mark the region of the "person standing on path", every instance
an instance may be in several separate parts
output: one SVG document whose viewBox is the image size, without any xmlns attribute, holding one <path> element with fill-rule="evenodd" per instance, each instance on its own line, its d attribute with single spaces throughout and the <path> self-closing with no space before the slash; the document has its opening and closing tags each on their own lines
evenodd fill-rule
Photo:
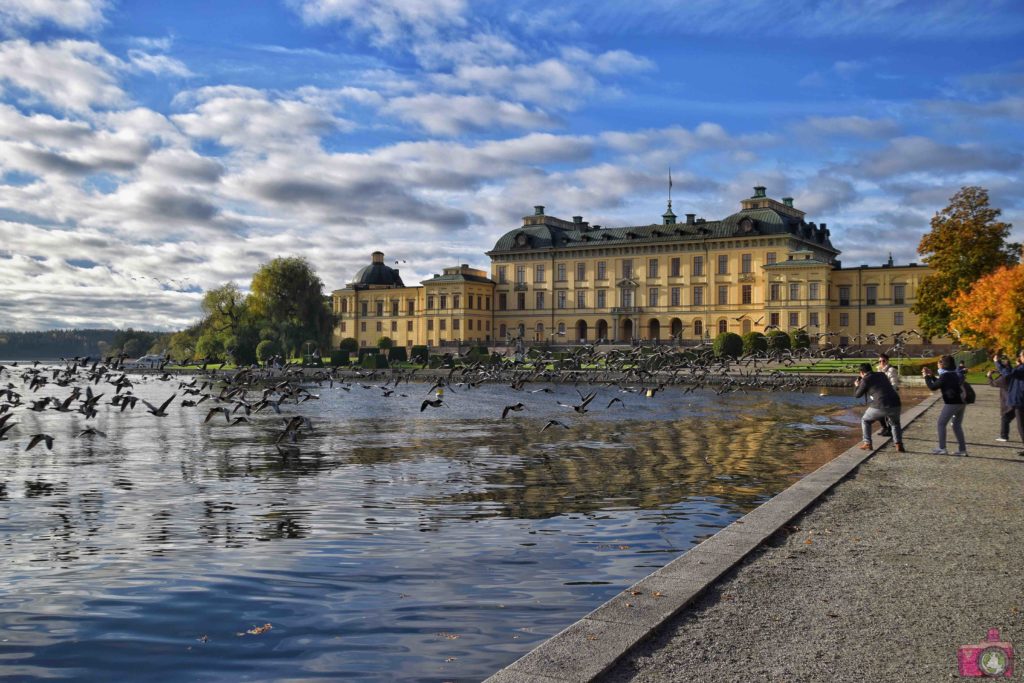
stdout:
<svg viewBox="0 0 1024 683">
<path fill-rule="evenodd" d="M 859 367 L 859 377 L 855 382 L 856 390 L 855 395 L 856 399 L 867 395 L 869 403 L 861 421 L 863 441 L 860 447 L 864 451 L 872 449 L 871 426 L 875 420 L 885 420 L 891 428 L 896 451 L 901 453 L 906 452 L 902 442 L 902 431 L 900 419 L 901 400 L 885 373 L 872 371 L 870 364 L 862 363 Z"/>
<path fill-rule="evenodd" d="M 998 356 L 993 359 L 997 368 L 1007 383 L 1007 396 L 1009 407 L 1013 408 L 1017 422 L 1018 433 L 1024 443 L 1024 348 L 1017 353 L 1018 366 L 1011 369 L 1008 363 L 1004 363 Z M 1024 457 L 1024 450 L 1020 450 L 1017 455 Z"/>
<path fill-rule="evenodd" d="M 1007 387 L 1008 383 L 1007 378 L 1002 376 L 998 370 L 993 370 L 988 373 L 989 384 L 999 390 L 1000 404 L 1000 426 L 999 435 L 995 440 L 999 442 L 1009 442 L 1009 431 L 1010 423 L 1015 419 L 1015 408 L 1009 403 Z"/>
<path fill-rule="evenodd" d="M 966 442 L 962 424 L 966 408 L 961 395 L 961 389 L 963 382 L 957 370 L 955 362 L 952 356 L 946 355 L 940 358 L 938 377 L 934 375 L 930 367 L 922 368 L 922 374 L 929 389 L 933 391 L 941 390 L 944 405 L 937 422 L 938 448 L 931 453 L 944 455 L 948 454 L 946 447 L 946 427 L 951 421 L 953 431 L 958 443 L 958 450 L 952 454 L 958 456 L 967 456 Z"/>
<path fill-rule="evenodd" d="M 899 391 L 899 372 L 897 368 L 889 363 L 889 356 L 884 353 L 880 353 L 878 359 L 878 372 L 885 374 L 894 390 Z M 883 417 L 882 428 L 879 435 L 888 437 L 892 436 L 892 427 Z"/>
</svg>

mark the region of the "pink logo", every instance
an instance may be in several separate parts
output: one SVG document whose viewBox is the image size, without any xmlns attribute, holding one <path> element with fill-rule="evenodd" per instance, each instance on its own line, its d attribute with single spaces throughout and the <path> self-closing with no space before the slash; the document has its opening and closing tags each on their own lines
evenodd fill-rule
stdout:
<svg viewBox="0 0 1024 683">
<path fill-rule="evenodd" d="M 959 673 L 961 677 L 1013 677 L 1013 648 L 1011 643 L 1000 640 L 1000 629 L 989 629 L 986 640 L 974 645 L 966 645 L 959 648 L 957 654 Z"/>
</svg>

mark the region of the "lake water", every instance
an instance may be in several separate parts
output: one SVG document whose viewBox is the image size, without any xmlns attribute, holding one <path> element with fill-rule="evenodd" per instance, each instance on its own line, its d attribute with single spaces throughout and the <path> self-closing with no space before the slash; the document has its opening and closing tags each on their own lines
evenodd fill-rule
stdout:
<svg viewBox="0 0 1024 683">
<path fill-rule="evenodd" d="M 650 398 L 602 386 L 585 416 L 556 404 L 580 401 L 573 386 L 527 385 L 523 392 L 496 384 L 445 392 L 445 406 L 419 411 L 429 385 L 403 385 L 390 398 L 378 387 L 309 387 L 321 398 L 284 406 L 284 416 L 306 414 L 316 428 L 285 454 L 272 445 L 283 418 L 269 411 L 252 417 L 254 423 L 228 426 L 220 414 L 204 424 L 209 403 L 182 409 L 177 381 L 135 380 L 135 393 L 157 404 L 178 391 L 167 418 L 105 405 L 115 389 L 102 383 L 99 416 L 17 409 L 19 423 L 0 446 L 0 676 L 16 679 L 207 681 L 222 680 L 469 681 L 483 679 L 637 580 L 770 497 L 857 440 L 852 397 L 811 393 L 688 393 L 671 387 Z M 41 432 L 55 436 L 52 452 L 41 445 L 26 453 L 29 435 Z M 50 385 L 28 397 L 69 395 L 70 389 Z M 503 406 L 519 401 L 527 408 L 499 420 Z M 108 435 L 75 438 L 90 423 Z M 540 431 L 550 418 L 569 424 Z"/>
</svg>

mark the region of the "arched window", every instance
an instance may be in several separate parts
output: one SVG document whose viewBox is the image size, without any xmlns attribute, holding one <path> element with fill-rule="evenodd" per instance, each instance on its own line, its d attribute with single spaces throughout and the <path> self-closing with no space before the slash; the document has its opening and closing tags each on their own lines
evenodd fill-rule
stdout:
<svg viewBox="0 0 1024 683">
<path fill-rule="evenodd" d="M 564 322 L 558 324 L 558 335 L 563 336 L 566 334 L 566 326 Z"/>
<path fill-rule="evenodd" d="M 503 339 L 507 337 L 507 328 L 505 324 L 501 324 L 499 327 L 499 337 Z"/>
<path fill-rule="evenodd" d="M 703 325 L 702 320 L 698 319 L 693 322 L 694 330 L 694 335 L 699 338 L 703 335 Z"/>
<path fill-rule="evenodd" d="M 724 333 L 728 331 L 728 325 L 727 320 L 723 318 L 719 320 L 718 325 L 718 333 Z"/>
</svg>

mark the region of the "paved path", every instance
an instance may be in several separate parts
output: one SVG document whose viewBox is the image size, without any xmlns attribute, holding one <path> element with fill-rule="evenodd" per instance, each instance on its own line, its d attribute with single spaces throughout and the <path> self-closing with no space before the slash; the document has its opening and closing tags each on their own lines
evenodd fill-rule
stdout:
<svg viewBox="0 0 1024 683">
<path fill-rule="evenodd" d="M 897 455 L 891 447 L 882 450 L 717 581 L 597 680 L 608 682 L 737 681 L 933 681 L 957 679 L 956 652 L 958 646 L 981 641 L 989 628 L 1001 628 L 1004 639 L 1016 641 L 1024 670 L 1024 458 L 1017 456 L 1021 443 L 998 443 L 998 395 L 987 387 L 978 387 L 978 403 L 969 407 L 965 423 L 970 458 L 930 455 L 936 445 L 935 422 L 942 403 L 936 403 L 908 427 L 904 440 L 910 452 Z"/>
</svg>

